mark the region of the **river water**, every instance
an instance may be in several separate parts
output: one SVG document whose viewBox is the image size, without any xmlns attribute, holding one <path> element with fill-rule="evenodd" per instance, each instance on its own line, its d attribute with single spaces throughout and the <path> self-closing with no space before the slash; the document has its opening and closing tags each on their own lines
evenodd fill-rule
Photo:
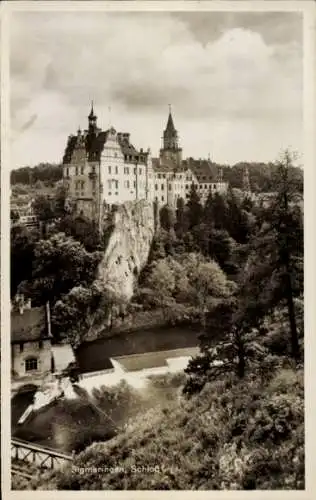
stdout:
<svg viewBox="0 0 316 500">
<path fill-rule="evenodd" d="M 198 353 L 196 333 L 190 330 L 176 329 L 160 329 L 155 332 L 151 330 L 126 335 L 122 338 L 102 339 L 80 347 L 80 355 L 89 357 L 91 362 L 95 365 L 94 354 L 101 363 L 105 357 L 110 360 L 114 370 L 110 372 L 82 378 L 78 384 L 77 388 L 83 391 L 82 395 L 70 385 L 64 387 L 65 393 L 65 398 L 54 402 L 34 413 L 21 426 L 16 423 L 34 396 L 17 394 L 12 400 L 12 435 L 16 437 L 54 448 L 69 452 L 82 449 L 95 440 L 106 440 L 113 436 L 113 430 L 104 419 L 96 407 L 89 400 L 94 390 L 104 386 L 111 388 L 124 381 L 131 387 L 141 393 L 146 387 L 150 376 L 181 372 L 186 367 L 190 357 Z"/>
</svg>

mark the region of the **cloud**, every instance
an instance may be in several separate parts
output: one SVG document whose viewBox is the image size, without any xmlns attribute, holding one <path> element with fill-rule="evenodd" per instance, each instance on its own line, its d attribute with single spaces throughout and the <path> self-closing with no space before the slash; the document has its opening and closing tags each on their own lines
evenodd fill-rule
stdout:
<svg viewBox="0 0 316 500">
<path fill-rule="evenodd" d="M 234 143 L 229 159 L 245 159 L 250 154 L 261 158 L 264 142 L 267 156 L 275 154 L 275 134 L 280 137 L 287 136 L 290 142 L 296 136 L 298 146 L 301 123 L 302 75 L 302 57 L 299 16 L 276 14 L 237 15 L 218 13 L 191 14 L 149 13 L 21 13 L 15 14 L 12 29 L 12 122 L 15 129 L 20 127 L 22 115 L 38 114 L 36 126 L 29 131 L 29 141 L 35 141 L 35 133 L 42 136 L 52 134 L 59 139 L 59 148 L 63 149 L 67 134 L 73 131 L 87 114 L 89 102 L 93 98 L 103 126 L 108 126 L 108 106 L 112 107 L 116 127 L 129 128 L 142 147 L 150 146 L 156 152 L 160 146 L 159 141 L 166 117 L 167 104 L 172 103 L 176 116 L 176 121 L 187 155 L 204 156 L 210 148 L 219 158 L 227 158 L 227 149 Z M 15 146 L 17 160 L 22 149 L 17 142 Z M 217 142 L 206 143 L 210 132 Z M 61 156 L 62 150 L 53 154 Z"/>
</svg>

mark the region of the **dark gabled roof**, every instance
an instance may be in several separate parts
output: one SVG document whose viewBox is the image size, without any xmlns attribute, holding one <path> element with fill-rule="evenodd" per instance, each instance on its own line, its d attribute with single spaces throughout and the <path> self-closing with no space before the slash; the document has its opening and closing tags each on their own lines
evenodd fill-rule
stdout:
<svg viewBox="0 0 316 500">
<path fill-rule="evenodd" d="M 25 309 L 21 315 L 19 311 L 11 311 L 11 343 L 17 343 L 30 341 L 34 341 L 45 338 L 49 338 L 46 326 L 46 312 L 44 307 L 37 307 L 29 309 Z"/>
<path fill-rule="evenodd" d="M 103 149 L 108 137 L 109 131 L 102 131 L 97 128 L 96 133 L 85 131 L 85 147 L 88 161 L 91 162 L 100 160 Z M 128 156 L 143 156 L 145 161 L 146 155 L 149 153 L 138 151 L 127 139 L 119 140 L 119 142 L 123 155 Z M 73 152 L 77 145 L 78 136 L 74 136 L 70 135 L 68 141 L 63 159 L 63 164 L 67 164 L 71 163 Z"/>
<path fill-rule="evenodd" d="M 210 182 L 216 182 L 216 174 L 209 160 L 196 160 L 192 158 L 188 159 L 183 161 L 183 162 L 195 175 L 199 182 L 205 183 Z"/>
</svg>

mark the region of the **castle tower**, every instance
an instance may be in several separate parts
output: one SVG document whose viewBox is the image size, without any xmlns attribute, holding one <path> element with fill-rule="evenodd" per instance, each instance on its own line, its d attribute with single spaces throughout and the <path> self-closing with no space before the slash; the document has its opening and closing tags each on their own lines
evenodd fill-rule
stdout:
<svg viewBox="0 0 316 500">
<path fill-rule="evenodd" d="M 175 167 L 180 166 L 182 159 L 182 150 L 179 146 L 179 140 L 177 131 L 175 128 L 171 111 L 171 107 L 169 104 L 169 114 L 167 122 L 166 128 L 163 133 L 162 141 L 163 141 L 162 147 L 160 150 L 160 160 L 161 164 L 166 163 L 173 163 Z"/>
</svg>

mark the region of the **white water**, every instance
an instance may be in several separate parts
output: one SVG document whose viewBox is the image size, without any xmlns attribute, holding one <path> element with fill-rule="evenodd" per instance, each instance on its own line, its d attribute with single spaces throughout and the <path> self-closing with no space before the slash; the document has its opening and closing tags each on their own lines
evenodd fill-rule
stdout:
<svg viewBox="0 0 316 500">
<path fill-rule="evenodd" d="M 124 380 L 131 386 L 137 389 L 141 389 L 147 386 L 149 376 L 171 373 L 183 372 L 192 356 L 181 356 L 183 357 L 170 358 L 166 359 L 166 365 L 160 367 L 148 368 L 137 371 L 127 372 L 117 360 L 111 359 L 115 372 L 100 374 L 83 379 L 78 384 L 78 385 L 90 392 L 93 388 L 97 388 L 103 386 L 114 386 L 118 384 L 123 380 Z"/>
</svg>

